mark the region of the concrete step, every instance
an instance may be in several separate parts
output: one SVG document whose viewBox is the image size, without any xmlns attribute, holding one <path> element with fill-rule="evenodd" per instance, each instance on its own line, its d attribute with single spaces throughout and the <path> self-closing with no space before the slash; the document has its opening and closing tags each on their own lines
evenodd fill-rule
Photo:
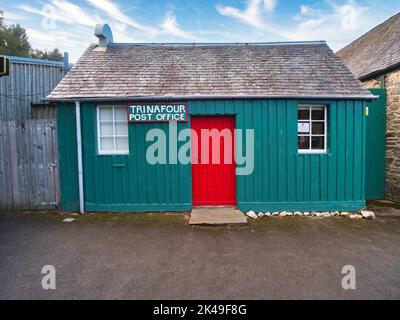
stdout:
<svg viewBox="0 0 400 320">
<path fill-rule="evenodd" d="M 247 225 L 247 220 L 245 215 L 238 210 L 233 207 L 201 207 L 193 209 L 189 222 L 189 225 L 212 226 L 241 225 Z"/>
</svg>

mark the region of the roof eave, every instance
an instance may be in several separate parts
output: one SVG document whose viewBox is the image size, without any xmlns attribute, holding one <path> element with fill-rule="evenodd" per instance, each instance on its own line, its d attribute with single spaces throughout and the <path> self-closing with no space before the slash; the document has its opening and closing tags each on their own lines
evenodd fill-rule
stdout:
<svg viewBox="0 0 400 320">
<path fill-rule="evenodd" d="M 400 68 L 400 62 L 397 63 L 383 69 L 378 70 L 365 75 L 359 77 L 360 81 L 365 81 L 370 79 L 393 71 Z"/>
<path fill-rule="evenodd" d="M 368 95 L 350 95 L 346 96 L 342 95 L 300 95 L 231 95 L 221 95 L 217 96 L 213 95 L 191 95 L 157 96 L 132 96 L 98 97 L 77 97 L 55 98 L 46 98 L 41 101 L 48 102 L 70 102 L 79 101 L 86 102 L 90 101 L 97 102 L 124 101 L 163 101 L 165 102 L 177 100 L 222 100 L 245 99 L 282 99 L 305 100 L 359 100 L 368 101 L 377 99 L 380 97 L 370 94 Z"/>
</svg>

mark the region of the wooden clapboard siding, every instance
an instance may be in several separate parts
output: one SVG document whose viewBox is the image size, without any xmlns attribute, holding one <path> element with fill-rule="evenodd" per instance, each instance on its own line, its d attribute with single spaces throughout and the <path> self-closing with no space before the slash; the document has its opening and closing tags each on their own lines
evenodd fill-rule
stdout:
<svg viewBox="0 0 400 320">
<path fill-rule="evenodd" d="M 57 133 L 59 145 L 58 156 L 59 154 L 60 180 L 60 195 L 61 209 L 65 211 L 79 211 L 78 173 L 77 156 L 76 123 L 75 114 L 75 104 L 58 104 L 57 109 Z M 97 189 L 100 194 L 103 183 L 98 183 Z M 98 170 L 102 170 L 100 167 Z"/>
<path fill-rule="evenodd" d="M 42 100 L 51 92 L 64 77 L 65 71 L 63 62 L 56 62 L 14 57 L 10 57 L 10 75 L 5 77 L 0 77 L 0 120 L 5 120 L 28 119 L 32 117 L 32 104 L 40 104 Z M 54 118 L 54 107 L 49 108 L 44 108 L 40 111 L 36 109 L 36 118 L 39 113 L 41 118 Z"/>
<path fill-rule="evenodd" d="M 35 104 L 33 105 L 32 106 L 32 119 L 55 119 L 56 117 L 56 106 L 53 104 Z"/>
<path fill-rule="evenodd" d="M 359 101 L 337 101 L 261 100 L 225 100 L 189 101 L 189 112 L 191 116 L 230 115 L 235 116 L 236 129 L 254 129 L 255 135 L 254 171 L 250 176 L 236 176 L 237 206 L 242 210 L 271 211 L 294 210 L 305 211 L 345 210 L 352 211 L 365 207 L 365 117 L 363 111 L 364 103 Z M 82 103 L 83 151 L 85 202 L 87 211 L 143 211 L 190 210 L 192 206 L 191 165 L 149 165 L 146 160 L 146 149 L 151 143 L 145 139 L 148 130 L 155 128 L 163 129 L 168 135 L 168 123 L 145 123 L 129 124 L 129 155 L 119 156 L 106 156 L 97 154 L 96 121 L 96 103 Z M 328 150 L 326 154 L 306 155 L 297 153 L 297 105 L 305 103 L 324 104 L 328 105 Z M 75 211 L 78 205 L 76 166 L 76 141 L 74 135 L 75 118 L 73 105 L 60 105 L 58 110 L 59 122 L 63 133 L 59 136 L 62 171 L 70 175 L 65 181 L 61 178 L 62 198 L 69 200 L 63 204 L 63 208 L 72 207 Z M 178 123 L 178 130 L 191 127 L 189 123 Z M 63 156 L 68 157 L 68 161 L 63 160 Z M 185 143 L 179 142 L 179 146 Z"/>
<path fill-rule="evenodd" d="M 57 140 L 56 133 L 56 120 L 10 120 L 0 122 L 0 210 L 36 210 L 51 209 L 56 207 L 59 196 L 59 184 Z"/>
</svg>

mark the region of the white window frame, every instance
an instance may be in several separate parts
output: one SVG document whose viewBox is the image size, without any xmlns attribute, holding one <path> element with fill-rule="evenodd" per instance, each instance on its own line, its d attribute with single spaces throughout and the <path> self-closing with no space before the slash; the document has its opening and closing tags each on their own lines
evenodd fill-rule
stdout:
<svg viewBox="0 0 400 320">
<path fill-rule="evenodd" d="M 309 149 L 298 149 L 298 154 L 327 154 L 328 150 L 328 106 L 326 105 L 300 104 L 297 109 L 297 113 L 300 110 L 309 110 L 310 117 L 308 121 L 309 121 L 310 127 L 310 132 L 307 134 L 302 134 L 297 131 L 297 139 L 301 136 L 306 136 L 310 137 L 310 145 Z M 324 149 L 314 150 L 312 148 L 312 137 L 324 137 Z M 324 122 L 324 134 L 312 134 L 312 122 Z M 312 111 L 316 109 L 321 109 L 322 107 L 324 110 L 324 121 L 320 120 L 312 120 Z M 297 125 L 302 121 L 306 121 L 308 120 L 302 120 L 297 118 Z"/>
<path fill-rule="evenodd" d="M 115 105 L 100 105 L 96 107 L 97 119 L 97 135 L 98 155 L 129 155 L 129 126 L 128 119 L 125 120 L 128 126 L 128 135 L 116 135 L 115 131 L 116 123 L 121 123 L 125 121 L 121 120 L 115 120 L 115 108 L 123 108 L 123 106 Z M 100 121 L 100 108 L 112 108 L 113 120 L 107 122 L 112 123 L 113 129 L 113 135 L 101 135 L 100 124 L 108 121 Z M 128 137 L 128 150 L 115 150 L 116 146 L 116 137 Z M 113 138 L 114 151 L 106 150 L 101 150 L 101 138 L 108 138 Z"/>
</svg>

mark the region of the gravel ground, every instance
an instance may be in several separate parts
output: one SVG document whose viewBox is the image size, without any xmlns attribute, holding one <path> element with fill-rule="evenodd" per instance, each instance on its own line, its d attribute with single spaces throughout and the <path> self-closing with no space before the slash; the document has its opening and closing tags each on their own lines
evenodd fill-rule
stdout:
<svg viewBox="0 0 400 320">
<path fill-rule="evenodd" d="M 194 228 L 187 225 L 187 216 L 180 214 L 123 214 L 119 215 L 105 214 L 81 216 L 66 215 L 62 216 L 56 213 L 0 213 L 0 299 L 400 299 L 400 209 L 388 207 L 372 207 L 378 216 L 376 221 L 353 221 L 342 218 L 264 218 L 253 221 L 246 227 Z M 56 290 L 43 290 L 41 284 L 42 277 L 41 270 L 44 265 L 53 265 L 56 270 Z M 342 290 L 341 283 L 343 277 L 342 270 L 344 265 L 353 265 L 356 269 L 356 290 Z M 77 219 L 70 223 L 61 222 L 68 216 Z"/>
</svg>

